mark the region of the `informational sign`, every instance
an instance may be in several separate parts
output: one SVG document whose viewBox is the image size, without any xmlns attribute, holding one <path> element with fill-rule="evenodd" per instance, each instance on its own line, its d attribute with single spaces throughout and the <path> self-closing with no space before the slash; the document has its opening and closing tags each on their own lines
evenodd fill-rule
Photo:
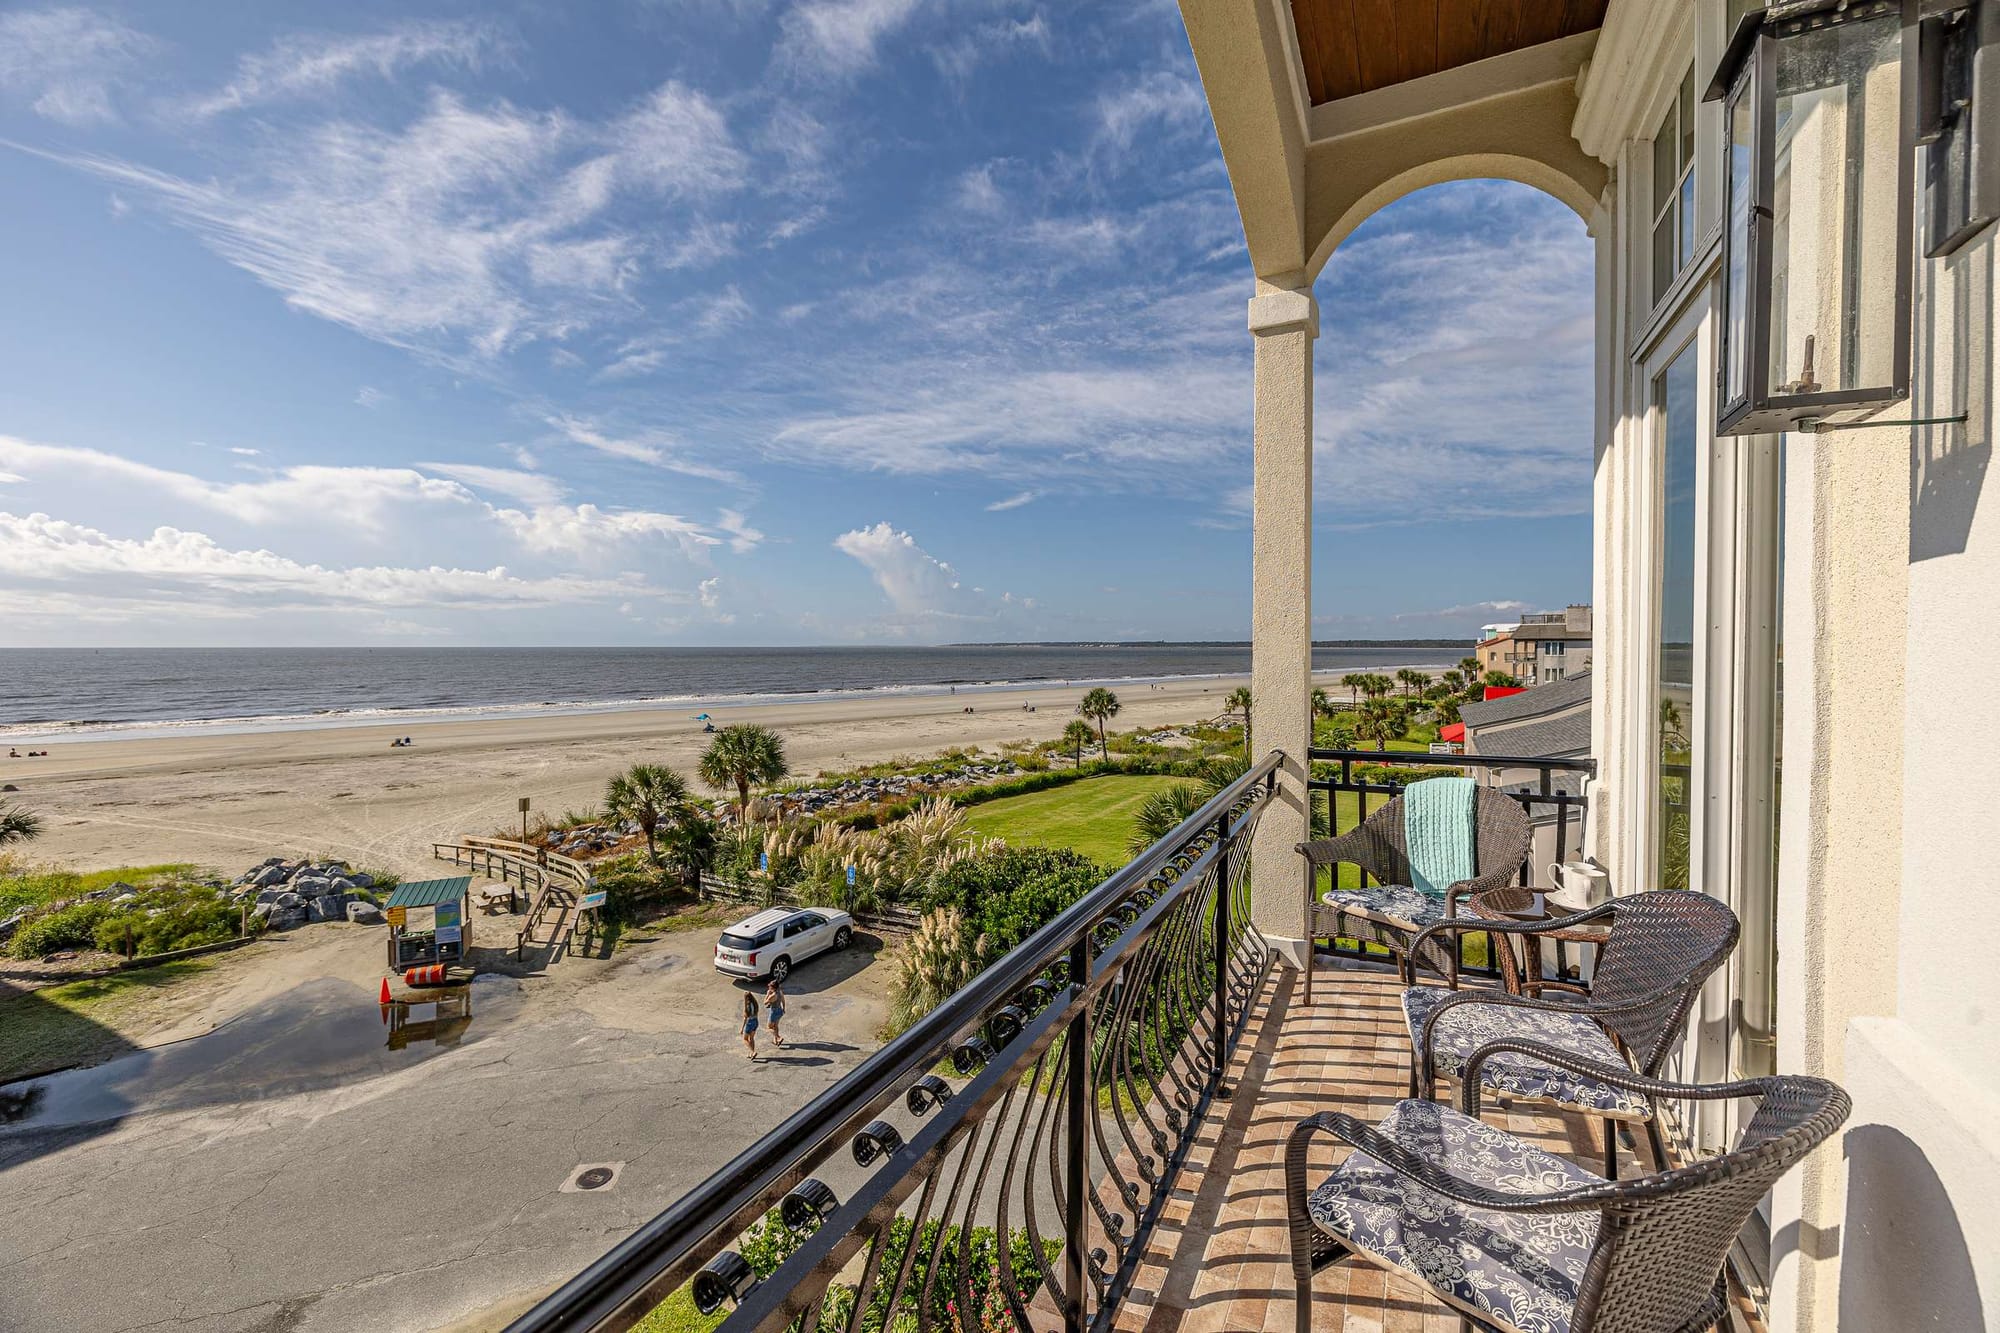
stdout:
<svg viewBox="0 0 2000 1333">
<path fill-rule="evenodd" d="M 768 853 L 760 853 L 759 858 L 758 867 L 760 872 L 768 872 L 768 866 L 769 860 Z"/>
<path fill-rule="evenodd" d="M 595 890 L 584 893 L 579 900 L 579 910 L 587 910 L 600 908 L 605 905 L 607 898 L 607 891 L 601 890 Z"/>
<path fill-rule="evenodd" d="M 436 908 L 432 906 L 413 906 L 403 909 L 406 913 L 404 925 L 405 932 L 417 934 L 428 934 L 434 931 L 436 924 Z"/>
<path fill-rule="evenodd" d="M 406 926 L 408 908 L 401 906 L 386 908 L 386 920 L 391 927 L 403 928 Z"/>
<path fill-rule="evenodd" d="M 850 865 L 846 867 L 846 885 L 851 888 L 855 886 L 857 878 L 856 866 Z"/>
<path fill-rule="evenodd" d="M 461 932 L 462 928 L 458 925 L 446 926 L 439 925 L 435 931 L 435 942 L 439 945 L 460 943 L 462 937 Z"/>
<path fill-rule="evenodd" d="M 437 904 L 434 909 L 434 925 L 439 930 L 456 928 L 462 924 L 462 904 L 456 901 Z"/>
</svg>

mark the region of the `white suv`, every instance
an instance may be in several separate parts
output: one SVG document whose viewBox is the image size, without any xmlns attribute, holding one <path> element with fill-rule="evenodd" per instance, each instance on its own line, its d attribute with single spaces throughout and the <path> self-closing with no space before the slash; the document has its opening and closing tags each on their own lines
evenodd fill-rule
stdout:
<svg viewBox="0 0 2000 1333">
<path fill-rule="evenodd" d="M 717 970 L 730 975 L 753 978 L 767 975 L 782 982 L 794 966 L 821 952 L 846 949 L 852 941 L 853 923 L 848 913 L 824 908 L 770 908 L 756 914 L 725 930 L 715 947 L 714 964 Z"/>
</svg>

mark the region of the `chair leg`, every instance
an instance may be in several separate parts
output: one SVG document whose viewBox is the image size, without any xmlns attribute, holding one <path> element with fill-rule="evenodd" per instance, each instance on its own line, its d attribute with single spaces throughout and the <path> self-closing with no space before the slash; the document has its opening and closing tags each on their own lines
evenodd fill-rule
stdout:
<svg viewBox="0 0 2000 1333">
<path fill-rule="evenodd" d="M 1656 1113 L 1654 1118 L 1645 1122 L 1654 1161 L 1654 1171 L 1663 1172 L 1669 1169 L 1668 1157 L 1663 1133 Z"/>
<path fill-rule="evenodd" d="M 1605 1141 L 1605 1164 L 1604 1175 L 1607 1180 L 1615 1181 L 1617 1177 L 1617 1155 L 1618 1141 L 1615 1121 L 1607 1118 L 1602 1121 Z"/>
</svg>

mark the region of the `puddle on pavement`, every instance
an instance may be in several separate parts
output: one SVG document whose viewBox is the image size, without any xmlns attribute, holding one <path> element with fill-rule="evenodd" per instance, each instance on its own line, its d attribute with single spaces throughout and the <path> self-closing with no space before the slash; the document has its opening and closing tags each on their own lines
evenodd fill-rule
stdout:
<svg viewBox="0 0 2000 1333">
<path fill-rule="evenodd" d="M 102 1064 L 0 1086 L 0 1126 L 56 1127 L 86 1125 L 142 1113 L 254 1102 L 360 1082 L 408 1067 L 477 1038 L 479 1013 L 490 1032 L 520 989 L 510 977 L 480 976 L 472 985 L 441 991 L 435 1001 L 383 1006 L 361 987 L 331 978 L 309 981 L 197 1038 L 122 1056 Z"/>
</svg>

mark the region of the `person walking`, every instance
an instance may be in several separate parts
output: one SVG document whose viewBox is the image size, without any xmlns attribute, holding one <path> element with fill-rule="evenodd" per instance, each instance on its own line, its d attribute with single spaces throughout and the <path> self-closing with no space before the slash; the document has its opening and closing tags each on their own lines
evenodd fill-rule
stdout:
<svg viewBox="0 0 2000 1333">
<path fill-rule="evenodd" d="M 764 1001 L 774 1043 L 780 1049 L 786 1045 L 779 1030 L 785 1012 L 786 1002 L 780 982 L 774 977 L 769 981 L 764 997 Z"/>
<path fill-rule="evenodd" d="M 742 1027 L 742 1038 L 749 1058 L 753 1061 L 758 1059 L 755 1035 L 759 1024 L 757 999 L 753 994 L 746 992 L 743 996 Z"/>
</svg>

